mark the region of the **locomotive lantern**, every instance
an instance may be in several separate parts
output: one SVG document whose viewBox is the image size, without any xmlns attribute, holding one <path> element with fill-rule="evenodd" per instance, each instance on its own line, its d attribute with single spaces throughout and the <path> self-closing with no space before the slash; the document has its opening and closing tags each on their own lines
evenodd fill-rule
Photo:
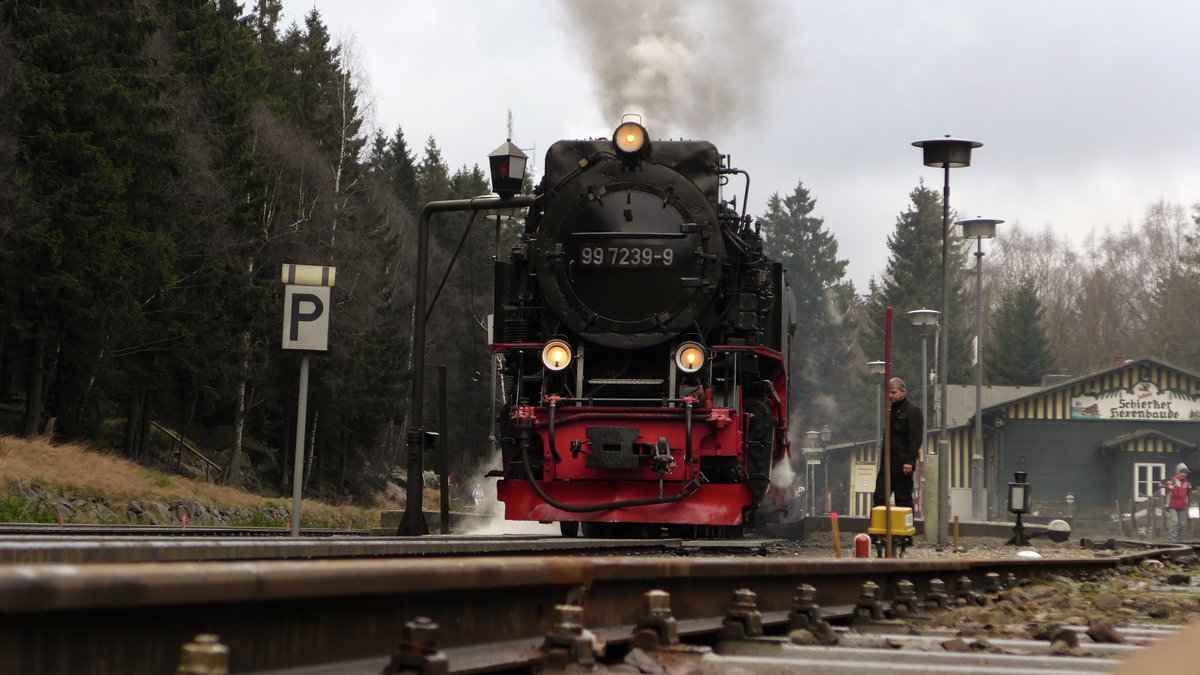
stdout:
<svg viewBox="0 0 1200 675">
<path fill-rule="evenodd" d="M 564 534 L 574 534 L 582 523 L 585 534 L 695 533 L 736 534 L 751 521 L 768 487 L 771 466 L 786 452 L 787 342 L 791 329 L 781 265 L 765 258 L 757 229 L 720 196 L 721 188 L 737 171 L 706 141 L 650 141 L 645 126 L 625 120 L 608 140 L 570 140 L 554 143 L 546 154 L 545 171 L 522 235 L 508 260 L 497 262 L 493 349 L 498 410 L 496 434 L 504 460 L 497 492 L 509 519 L 561 522 Z"/>
</svg>

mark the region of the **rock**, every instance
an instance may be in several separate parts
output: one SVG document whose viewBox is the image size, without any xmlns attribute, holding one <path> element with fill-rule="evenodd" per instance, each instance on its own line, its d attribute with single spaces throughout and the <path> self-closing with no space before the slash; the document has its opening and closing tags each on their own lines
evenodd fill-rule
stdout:
<svg viewBox="0 0 1200 675">
<path fill-rule="evenodd" d="M 959 637 L 957 637 L 950 640 L 943 641 L 941 644 L 944 649 L 949 652 L 960 653 L 965 653 L 971 651 L 971 647 L 966 641 Z"/>
<path fill-rule="evenodd" d="M 1055 641 L 1047 651 L 1048 654 L 1055 655 L 1068 655 L 1072 654 L 1072 649 L 1066 642 L 1060 641 Z"/>
<path fill-rule="evenodd" d="M 1107 617 L 1102 617 L 1092 621 L 1086 633 L 1089 638 L 1098 643 L 1126 643 L 1125 639 L 1111 619 Z"/>
<path fill-rule="evenodd" d="M 1051 642 L 1055 644 L 1060 643 L 1066 644 L 1069 649 L 1074 649 L 1079 647 L 1079 638 L 1078 634 L 1075 630 L 1068 628 L 1063 628 L 1052 638 Z"/>
<path fill-rule="evenodd" d="M 1160 619 L 1165 619 L 1171 617 L 1174 612 L 1174 608 L 1165 603 L 1156 603 L 1148 608 L 1146 611 L 1147 615 L 1153 618 Z"/>
<path fill-rule="evenodd" d="M 173 523 L 175 519 L 170 509 L 167 505 L 160 502 L 155 502 L 150 505 L 150 511 L 157 524 L 168 524 Z"/>
<path fill-rule="evenodd" d="M 1096 596 L 1093 601 L 1094 606 L 1098 609 L 1104 612 L 1110 612 L 1121 607 L 1121 600 L 1114 595 L 1109 589 L 1102 589 Z"/>
<path fill-rule="evenodd" d="M 792 644 L 806 646 L 811 646 L 819 644 L 815 636 L 808 629 L 797 629 L 790 632 L 787 636 Z"/>
<path fill-rule="evenodd" d="M 818 622 L 815 628 L 814 634 L 819 642 L 823 644 L 830 645 L 835 644 L 839 642 L 839 635 L 832 627 L 828 621 L 822 620 Z"/>
<path fill-rule="evenodd" d="M 624 663 L 637 669 L 637 672 L 644 673 L 656 674 L 665 672 L 664 668 L 655 661 L 652 657 L 642 650 L 636 647 L 631 649 L 623 661 Z"/>
</svg>

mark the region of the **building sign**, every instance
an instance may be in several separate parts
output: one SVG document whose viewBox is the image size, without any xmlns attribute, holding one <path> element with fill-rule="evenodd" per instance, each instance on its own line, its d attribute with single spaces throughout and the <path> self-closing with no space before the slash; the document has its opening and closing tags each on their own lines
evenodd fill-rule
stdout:
<svg viewBox="0 0 1200 675">
<path fill-rule="evenodd" d="M 876 466 L 875 462 L 855 461 L 853 468 L 853 488 L 854 492 L 873 492 L 875 488 L 876 476 Z"/>
<path fill-rule="evenodd" d="M 1196 397 L 1176 389 L 1161 390 L 1154 382 L 1143 381 L 1130 388 L 1114 388 L 1102 392 L 1085 394 L 1071 399 L 1071 420 L 1134 420 L 1157 421 L 1200 421 L 1200 402 Z"/>
</svg>

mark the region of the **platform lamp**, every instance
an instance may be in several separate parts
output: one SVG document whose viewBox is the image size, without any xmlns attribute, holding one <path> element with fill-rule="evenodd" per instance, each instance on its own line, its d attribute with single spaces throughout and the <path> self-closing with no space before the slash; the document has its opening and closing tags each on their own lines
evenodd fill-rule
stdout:
<svg viewBox="0 0 1200 675">
<path fill-rule="evenodd" d="M 828 478 L 829 456 L 828 458 L 827 448 L 832 436 L 832 429 L 827 425 L 823 425 L 819 432 L 819 436 L 821 444 L 823 468 L 823 490 L 825 495 L 826 505 L 828 506 L 830 493 L 829 489 Z M 827 514 L 833 507 L 823 508 L 823 513 Z"/>
<path fill-rule="evenodd" d="M 970 478 L 972 489 L 972 511 L 975 520 L 987 520 L 987 502 L 984 487 L 984 454 L 982 428 L 982 379 L 983 375 L 982 312 L 983 301 L 982 290 L 982 239 L 995 237 L 996 225 L 1005 221 L 996 219 L 976 218 L 956 222 L 962 227 L 963 238 L 976 240 L 975 304 L 973 356 L 975 387 L 975 415 L 970 470 Z"/>
<path fill-rule="evenodd" d="M 815 505 L 815 465 L 821 462 L 819 441 L 821 432 L 814 430 L 805 431 L 805 441 L 804 452 L 806 459 L 806 490 L 807 494 L 806 503 L 806 514 L 810 516 L 814 515 Z"/>
<path fill-rule="evenodd" d="M 920 309 L 907 312 L 910 317 L 912 324 L 921 329 L 922 359 L 922 380 L 921 397 L 922 423 L 922 447 L 924 451 L 922 455 L 937 454 L 931 452 L 928 442 L 928 386 L 930 382 L 927 353 L 927 338 L 930 333 L 937 330 L 939 325 L 938 318 L 941 312 L 931 309 Z M 939 493 L 935 484 L 932 491 L 933 499 L 929 501 L 930 490 L 922 489 L 922 507 L 927 523 L 929 515 L 933 515 L 935 523 L 941 517 L 941 513 L 937 510 Z M 928 508 L 930 501 L 934 502 L 932 512 Z M 924 468 L 924 461 L 922 456 L 919 460 Z M 922 470 L 922 478 L 926 474 Z"/>
<path fill-rule="evenodd" d="M 1017 470 L 1014 474 L 1014 481 L 1008 484 L 1008 510 L 1016 516 L 1016 521 L 1013 530 L 1013 537 L 1006 543 L 1011 545 L 1024 546 L 1028 544 L 1028 539 L 1025 534 L 1021 515 L 1029 512 L 1031 504 L 1031 487 L 1027 482 L 1027 472 Z"/>
<path fill-rule="evenodd" d="M 876 415 L 876 438 L 882 440 L 882 421 L 883 407 L 882 396 L 883 388 L 880 384 L 876 383 L 877 396 Z M 867 363 L 869 373 L 872 375 L 883 375 L 886 369 L 886 363 L 883 361 L 872 361 Z"/>
<path fill-rule="evenodd" d="M 943 321 L 950 323 L 949 261 L 949 206 L 950 188 L 949 183 L 950 169 L 970 166 L 971 151 L 983 145 L 979 142 L 953 138 L 948 135 L 942 138 L 917 141 L 911 144 L 923 150 L 923 165 L 930 167 L 941 167 L 944 171 L 942 234 L 942 269 L 941 280 Z M 948 374 L 948 340 L 940 340 L 937 368 L 940 379 L 940 399 L 938 447 L 938 514 L 949 514 L 949 435 L 947 430 Z M 946 545 L 948 541 L 948 518 L 938 517 L 938 545 Z"/>
</svg>

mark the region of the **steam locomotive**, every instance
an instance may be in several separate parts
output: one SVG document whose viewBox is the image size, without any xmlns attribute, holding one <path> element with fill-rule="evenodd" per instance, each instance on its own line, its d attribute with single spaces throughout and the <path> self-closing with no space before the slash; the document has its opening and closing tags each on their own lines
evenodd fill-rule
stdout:
<svg viewBox="0 0 1200 675">
<path fill-rule="evenodd" d="M 558 141 L 548 150 L 538 196 L 509 260 L 496 262 L 492 350 L 495 365 L 496 435 L 503 463 L 496 489 L 508 520 L 559 522 L 564 536 L 692 536 L 737 537 L 753 522 L 769 486 L 772 466 L 787 454 L 787 345 L 792 328 L 781 264 L 764 257 L 761 237 L 749 218 L 720 193 L 731 177 L 746 173 L 729 167 L 729 159 L 707 141 L 651 141 L 640 120 L 625 119 L 610 139 Z"/>
</svg>

